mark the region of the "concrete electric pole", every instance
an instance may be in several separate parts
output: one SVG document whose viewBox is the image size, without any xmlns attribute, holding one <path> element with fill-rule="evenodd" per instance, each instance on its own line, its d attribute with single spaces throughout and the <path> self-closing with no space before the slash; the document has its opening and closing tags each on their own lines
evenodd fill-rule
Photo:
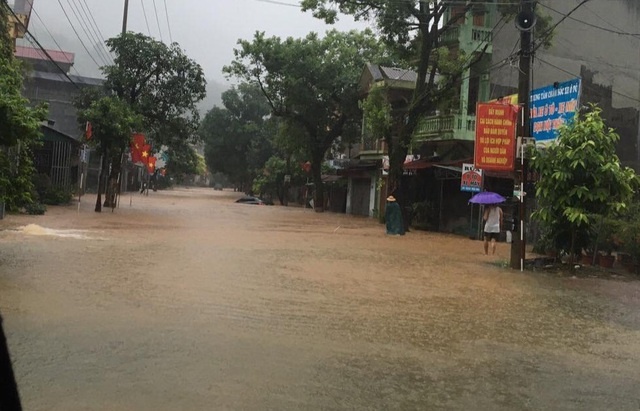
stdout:
<svg viewBox="0 0 640 411">
<path fill-rule="evenodd" d="M 519 62 L 518 101 L 521 110 L 517 130 L 517 138 L 521 140 L 524 147 L 524 137 L 531 137 L 529 102 L 531 83 L 531 67 L 533 48 L 533 30 L 536 24 L 535 9 L 535 0 L 521 0 L 520 11 L 516 19 L 516 26 L 520 32 L 521 44 Z M 526 163 L 523 153 L 519 153 L 521 161 L 516 166 L 516 176 L 520 199 L 518 217 L 516 224 L 518 232 L 512 239 L 510 266 L 514 269 L 524 270 L 526 252 L 526 240 L 525 225 L 526 207 L 524 187 L 526 183 L 527 175 Z"/>
<path fill-rule="evenodd" d="M 124 5 L 123 21 L 122 28 L 122 34 L 125 34 L 127 30 L 128 13 L 129 5 L 129 0 L 125 0 Z"/>
</svg>

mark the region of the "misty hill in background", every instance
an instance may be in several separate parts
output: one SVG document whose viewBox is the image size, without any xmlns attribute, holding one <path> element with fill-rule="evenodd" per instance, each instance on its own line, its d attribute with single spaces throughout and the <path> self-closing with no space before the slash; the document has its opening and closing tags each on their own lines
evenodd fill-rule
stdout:
<svg viewBox="0 0 640 411">
<path fill-rule="evenodd" d="M 205 99 L 198 103 L 198 108 L 202 116 L 203 116 L 210 110 L 215 106 L 221 107 L 222 103 L 221 96 L 223 92 L 231 88 L 231 85 L 219 82 L 211 79 L 207 79 L 206 95 Z"/>
</svg>

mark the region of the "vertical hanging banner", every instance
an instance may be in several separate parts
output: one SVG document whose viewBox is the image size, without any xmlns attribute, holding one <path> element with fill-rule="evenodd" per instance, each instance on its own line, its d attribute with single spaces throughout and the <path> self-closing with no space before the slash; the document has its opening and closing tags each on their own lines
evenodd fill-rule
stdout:
<svg viewBox="0 0 640 411">
<path fill-rule="evenodd" d="M 461 191 L 465 192 L 469 192 L 476 193 L 481 191 L 482 185 L 482 178 L 483 174 L 481 169 L 475 168 L 473 164 L 464 163 L 462 166 L 461 187 Z"/>
<path fill-rule="evenodd" d="M 515 141 L 516 125 L 519 108 L 510 104 L 490 103 L 478 103 L 476 113 L 476 131 L 474 157 L 474 167 L 485 170 L 508 172 L 514 170 Z"/>
</svg>

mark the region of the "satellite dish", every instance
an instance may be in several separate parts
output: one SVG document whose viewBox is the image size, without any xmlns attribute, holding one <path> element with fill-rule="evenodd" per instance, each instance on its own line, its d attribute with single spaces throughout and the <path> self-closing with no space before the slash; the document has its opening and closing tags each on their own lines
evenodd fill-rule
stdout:
<svg viewBox="0 0 640 411">
<path fill-rule="evenodd" d="M 518 30 L 527 32 L 533 30 L 536 24 L 537 20 L 535 13 L 532 11 L 521 11 L 517 16 L 515 20 L 515 24 Z"/>
</svg>

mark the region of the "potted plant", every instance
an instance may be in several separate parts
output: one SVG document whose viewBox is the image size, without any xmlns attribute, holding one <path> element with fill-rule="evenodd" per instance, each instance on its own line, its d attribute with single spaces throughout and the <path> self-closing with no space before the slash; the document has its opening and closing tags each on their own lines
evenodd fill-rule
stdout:
<svg viewBox="0 0 640 411">
<path fill-rule="evenodd" d="M 611 255 L 616 248 L 616 235 L 619 231 L 620 227 L 617 221 L 610 217 L 605 217 L 600 220 L 597 236 L 597 248 L 600 253 L 599 258 L 599 266 L 606 268 L 612 268 L 615 261 L 615 256 Z"/>
</svg>

